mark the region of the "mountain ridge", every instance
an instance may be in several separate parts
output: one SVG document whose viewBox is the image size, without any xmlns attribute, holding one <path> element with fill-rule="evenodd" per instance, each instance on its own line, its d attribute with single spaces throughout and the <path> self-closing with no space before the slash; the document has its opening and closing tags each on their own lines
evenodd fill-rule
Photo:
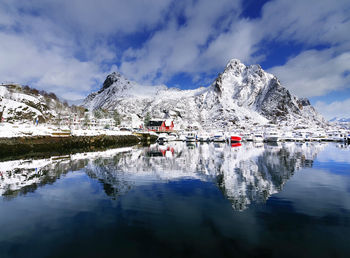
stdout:
<svg viewBox="0 0 350 258">
<path fill-rule="evenodd" d="M 122 116 L 122 120 L 130 122 L 134 125 L 140 124 L 148 111 L 152 117 L 165 118 L 171 118 L 184 128 L 193 125 L 198 125 L 202 127 L 223 128 L 229 126 L 248 126 L 254 124 L 264 125 L 269 124 L 286 125 L 291 123 L 308 126 L 314 125 L 323 126 L 327 124 L 323 117 L 313 108 L 308 100 L 294 96 L 281 84 L 277 77 L 264 71 L 260 65 L 254 65 L 246 66 L 237 59 L 232 59 L 209 87 L 202 87 L 192 90 L 182 90 L 169 88 L 164 85 L 152 86 L 144 86 L 129 80 L 119 73 L 115 72 L 108 75 L 100 90 L 91 94 L 84 100 L 83 105 L 91 110 L 101 108 L 109 110 L 118 110 Z"/>
<path fill-rule="evenodd" d="M 42 90 L 39 90 L 18 84 L 0 84 L 0 122 L 4 121 L 12 123 L 20 121 L 25 122 L 33 122 L 36 120 L 41 123 L 51 122 L 61 116 L 68 115 L 73 113 L 78 114 L 82 114 L 86 109 L 74 105 L 70 106 L 66 101 L 62 101 L 53 93 L 48 93 Z"/>
</svg>

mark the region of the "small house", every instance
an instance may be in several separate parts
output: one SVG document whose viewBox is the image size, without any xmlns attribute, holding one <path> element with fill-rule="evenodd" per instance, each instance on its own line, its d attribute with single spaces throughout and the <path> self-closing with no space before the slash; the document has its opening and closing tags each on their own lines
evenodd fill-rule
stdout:
<svg viewBox="0 0 350 258">
<path fill-rule="evenodd" d="M 166 120 L 151 120 L 148 125 L 147 128 L 149 131 L 160 132 L 172 132 L 174 128 L 174 124 L 172 120 L 168 119 Z"/>
</svg>

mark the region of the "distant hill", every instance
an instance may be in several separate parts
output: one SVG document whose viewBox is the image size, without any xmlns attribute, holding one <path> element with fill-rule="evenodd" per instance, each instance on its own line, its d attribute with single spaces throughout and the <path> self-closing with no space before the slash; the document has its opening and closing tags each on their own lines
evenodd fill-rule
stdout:
<svg viewBox="0 0 350 258">
<path fill-rule="evenodd" d="M 349 122 L 350 122 L 350 118 L 341 118 L 335 117 L 330 120 L 328 121 L 333 122 L 346 122 L 344 123 Z"/>
<path fill-rule="evenodd" d="M 26 121 L 35 121 L 37 118 L 41 124 L 41 122 L 49 122 L 62 116 L 73 114 L 82 114 L 85 110 L 83 107 L 71 106 L 66 102 L 61 102 L 54 93 L 48 93 L 44 91 L 35 89 L 28 86 L 22 86 L 18 84 L 0 84 L 0 119 L 7 122 Z"/>
</svg>

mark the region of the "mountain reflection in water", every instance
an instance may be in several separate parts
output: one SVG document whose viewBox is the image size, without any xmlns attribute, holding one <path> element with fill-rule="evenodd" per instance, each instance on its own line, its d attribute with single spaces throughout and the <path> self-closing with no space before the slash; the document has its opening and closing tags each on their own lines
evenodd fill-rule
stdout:
<svg viewBox="0 0 350 258">
<path fill-rule="evenodd" d="M 20 160 L 0 162 L 0 195 L 9 199 L 31 192 L 44 185 L 54 183 L 57 179 L 71 171 L 83 171 L 90 177 L 102 182 L 105 193 L 113 199 L 128 192 L 132 187 L 159 182 L 165 182 L 189 179 L 195 179 L 206 182 L 213 182 L 218 186 L 225 196 L 232 204 L 234 210 L 246 210 L 251 203 L 264 203 L 273 194 L 281 191 L 284 184 L 299 169 L 305 167 L 311 167 L 316 156 L 326 145 L 318 143 L 305 143 L 301 144 L 291 143 L 277 144 L 273 145 L 246 143 L 242 145 L 229 145 L 222 143 L 211 143 L 207 144 L 174 142 L 163 145 L 154 144 L 149 147 L 138 147 L 114 149 L 102 152 L 83 153 L 65 156 L 34 160 Z"/>
</svg>

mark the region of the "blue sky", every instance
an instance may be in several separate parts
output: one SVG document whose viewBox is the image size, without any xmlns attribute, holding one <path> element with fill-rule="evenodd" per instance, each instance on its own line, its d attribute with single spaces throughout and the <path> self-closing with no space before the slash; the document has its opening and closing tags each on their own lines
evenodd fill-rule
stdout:
<svg viewBox="0 0 350 258">
<path fill-rule="evenodd" d="M 62 0 L 58 1 L 42 0 L 1 0 L 0 5 L 0 82 L 16 82 L 51 91 L 67 99 L 81 99 L 91 92 L 99 89 L 106 75 L 113 71 L 119 71 L 130 79 L 146 85 L 164 85 L 186 89 L 209 85 L 223 69 L 230 59 L 237 58 L 248 65 L 258 63 L 267 71 L 275 74 L 286 88 L 299 97 L 308 97 L 318 110 L 327 118 L 338 116 L 350 116 L 350 2 L 346 0 L 305 0 L 245 1 L 223 0 L 150 0 L 146 1 L 136 0 L 121 1 L 115 0 Z"/>
</svg>

